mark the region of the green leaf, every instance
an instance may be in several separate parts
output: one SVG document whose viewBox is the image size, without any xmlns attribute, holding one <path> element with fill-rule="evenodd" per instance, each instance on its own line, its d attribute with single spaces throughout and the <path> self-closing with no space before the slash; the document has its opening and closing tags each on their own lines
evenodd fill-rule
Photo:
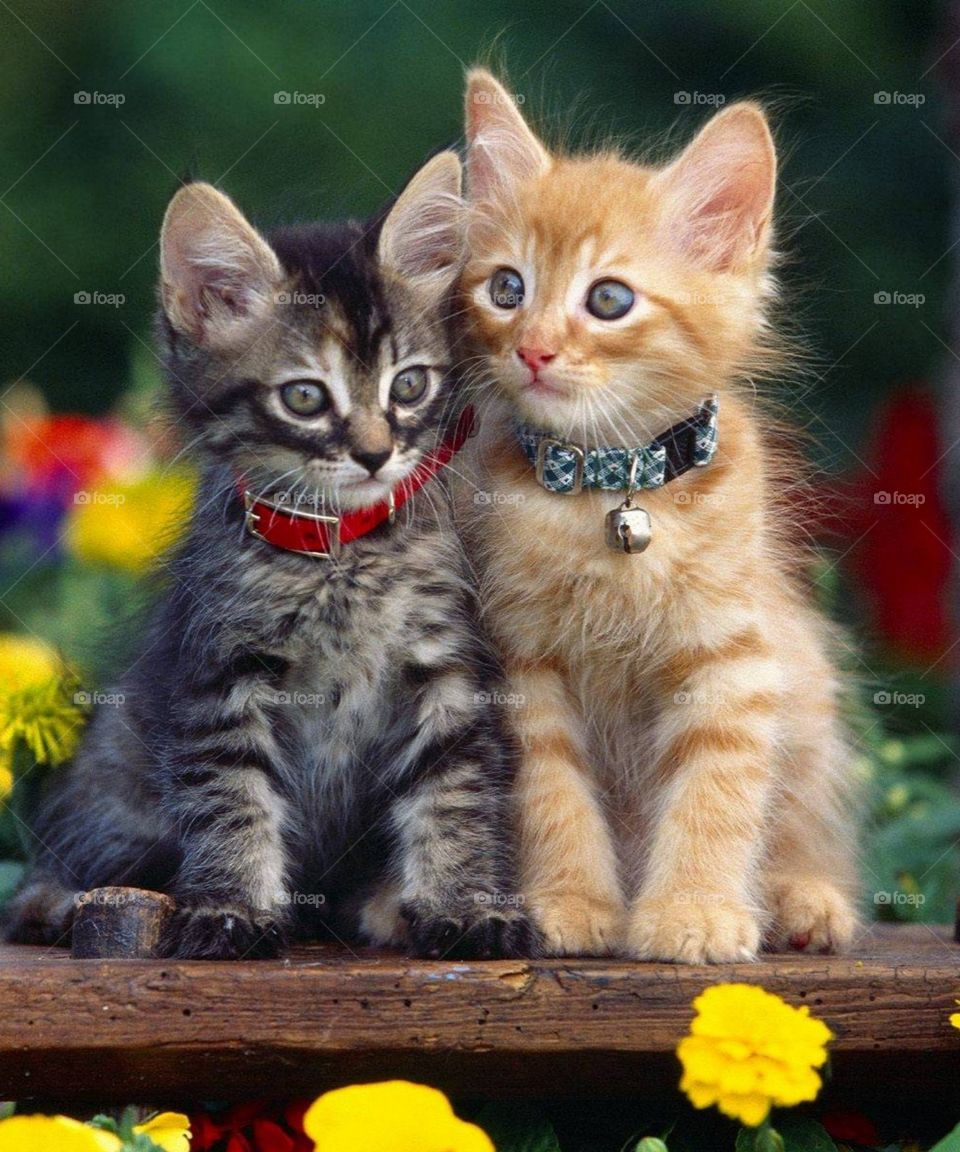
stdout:
<svg viewBox="0 0 960 1152">
<path fill-rule="evenodd" d="M 960 1124 L 934 1146 L 930 1150 L 930 1152 L 960 1152 Z"/>
<path fill-rule="evenodd" d="M 668 1152 L 667 1146 L 664 1141 L 656 1137 L 651 1137 L 647 1136 L 640 1140 L 636 1147 L 635 1152 Z"/>
<path fill-rule="evenodd" d="M 549 1120 L 541 1110 L 533 1106 L 524 1104 L 495 1102 L 485 1105 L 476 1116 L 475 1123 L 486 1131 L 498 1152 L 561 1152 L 559 1141 Z"/>
<path fill-rule="evenodd" d="M 836 1145 L 822 1125 L 812 1119 L 796 1116 L 786 1116 L 777 1118 L 777 1129 L 783 1139 L 785 1152 L 837 1152 Z"/>
</svg>

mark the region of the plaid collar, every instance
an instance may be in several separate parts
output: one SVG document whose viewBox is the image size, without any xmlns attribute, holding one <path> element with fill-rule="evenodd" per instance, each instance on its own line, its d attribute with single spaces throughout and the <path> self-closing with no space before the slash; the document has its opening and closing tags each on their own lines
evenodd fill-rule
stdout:
<svg viewBox="0 0 960 1152">
<path fill-rule="evenodd" d="M 554 493 L 575 494 L 588 487 L 614 491 L 658 488 L 692 468 L 708 465 L 716 452 L 718 399 L 714 394 L 706 399 L 694 415 L 674 425 L 647 445 L 633 448 L 617 447 L 586 448 L 556 438 L 525 425 L 517 425 L 516 434 L 521 447 L 536 471 L 536 479 L 546 490 Z"/>
</svg>

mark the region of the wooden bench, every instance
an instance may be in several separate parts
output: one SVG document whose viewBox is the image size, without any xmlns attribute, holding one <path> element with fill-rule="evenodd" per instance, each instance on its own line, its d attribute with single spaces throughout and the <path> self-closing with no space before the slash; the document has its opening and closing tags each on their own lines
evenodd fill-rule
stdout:
<svg viewBox="0 0 960 1152">
<path fill-rule="evenodd" d="M 673 1050 L 690 1023 L 692 998 L 710 982 L 752 981 L 821 1016 L 835 1032 L 831 1094 L 852 1108 L 909 1088 L 912 1098 L 960 1100 L 960 1033 L 947 1022 L 960 994 L 960 949 L 947 928 L 876 926 L 849 957 L 769 955 L 757 963 L 704 968 L 598 960 L 464 963 L 425 962 L 322 945 L 301 948 L 284 961 L 239 963 L 77 960 L 55 950 L 16 946 L 0 947 L 0 1098 L 104 1102 L 312 1096 L 325 1087 L 354 1080 L 403 1076 L 469 1096 L 633 1096 L 675 1093 L 679 1071 Z"/>
</svg>

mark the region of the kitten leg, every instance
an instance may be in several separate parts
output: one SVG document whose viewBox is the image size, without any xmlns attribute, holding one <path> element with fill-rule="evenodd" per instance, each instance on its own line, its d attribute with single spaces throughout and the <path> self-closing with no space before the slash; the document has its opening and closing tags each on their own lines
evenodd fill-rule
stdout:
<svg viewBox="0 0 960 1152">
<path fill-rule="evenodd" d="M 171 919 L 163 944 L 164 954 L 207 959 L 265 958 L 280 952 L 284 927 L 281 906 L 287 878 L 287 858 L 282 836 L 287 807 L 278 787 L 276 769 L 282 757 L 265 707 L 275 695 L 258 677 L 235 672 L 215 681 L 229 685 L 224 693 L 212 692 L 194 698 L 179 719 L 180 734 L 171 759 L 168 795 L 169 815 L 180 830 L 183 861 L 172 889 L 180 907 Z M 248 656 L 243 668 L 257 665 Z"/>
<path fill-rule="evenodd" d="M 640 892 L 631 911 L 627 942 L 628 953 L 636 958 L 701 963 L 754 958 L 762 936 L 757 875 L 766 831 L 767 812 L 775 780 L 774 770 L 781 698 L 780 667 L 758 629 L 750 628 L 718 646 L 679 655 L 661 675 L 666 697 L 657 723 L 656 768 L 659 797 Z"/>
<path fill-rule="evenodd" d="M 537 950 L 536 933 L 524 911 L 517 889 L 512 847 L 512 816 L 509 786 L 510 757 L 503 746 L 499 716 L 471 676 L 443 665 L 428 670 L 419 664 L 415 673 L 419 686 L 418 731 L 406 754 L 409 762 L 403 774 L 408 787 L 395 800 L 391 815 L 398 846 L 391 865 L 410 942 L 417 954 L 440 957 L 481 958 L 528 956 Z"/>
<path fill-rule="evenodd" d="M 577 721 L 577 708 L 557 671 L 547 666 L 509 668 L 511 690 L 521 702 L 514 722 L 523 752 L 517 780 L 517 793 L 520 807 L 522 887 L 549 951 L 557 955 L 608 954 L 620 944 L 626 915 L 612 838 L 587 761 L 582 734 Z"/>
<path fill-rule="evenodd" d="M 771 943 L 776 947 L 787 945 L 795 949 L 822 952 L 841 951 L 848 947 L 859 925 L 854 901 L 857 885 L 856 842 L 851 815 L 850 754 L 836 731 L 832 700 L 809 701 L 815 709 L 792 722 L 798 741 L 787 748 L 782 795 L 778 799 L 779 815 L 771 831 L 769 856 L 764 873 L 764 886 L 772 919 Z"/>
</svg>

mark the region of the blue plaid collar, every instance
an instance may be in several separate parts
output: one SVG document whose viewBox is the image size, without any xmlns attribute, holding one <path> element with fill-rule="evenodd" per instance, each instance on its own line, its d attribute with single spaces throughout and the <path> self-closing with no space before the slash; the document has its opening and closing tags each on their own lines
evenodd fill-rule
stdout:
<svg viewBox="0 0 960 1152">
<path fill-rule="evenodd" d="M 521 447 L 535 469 L 538 482 L 549 492 L 575 494 L 587 487 L 613 491 L 659 488 L 690 469 L 708 465 L 716 452 L 718 399 L 715 395 L 707 398 L 694 415 L 676 424 L 647 445 L 633 448 L 619 447 L 585 447 L 563 441 L 525 425 L 516 425 L 516 434 Z"/>
</svg>

